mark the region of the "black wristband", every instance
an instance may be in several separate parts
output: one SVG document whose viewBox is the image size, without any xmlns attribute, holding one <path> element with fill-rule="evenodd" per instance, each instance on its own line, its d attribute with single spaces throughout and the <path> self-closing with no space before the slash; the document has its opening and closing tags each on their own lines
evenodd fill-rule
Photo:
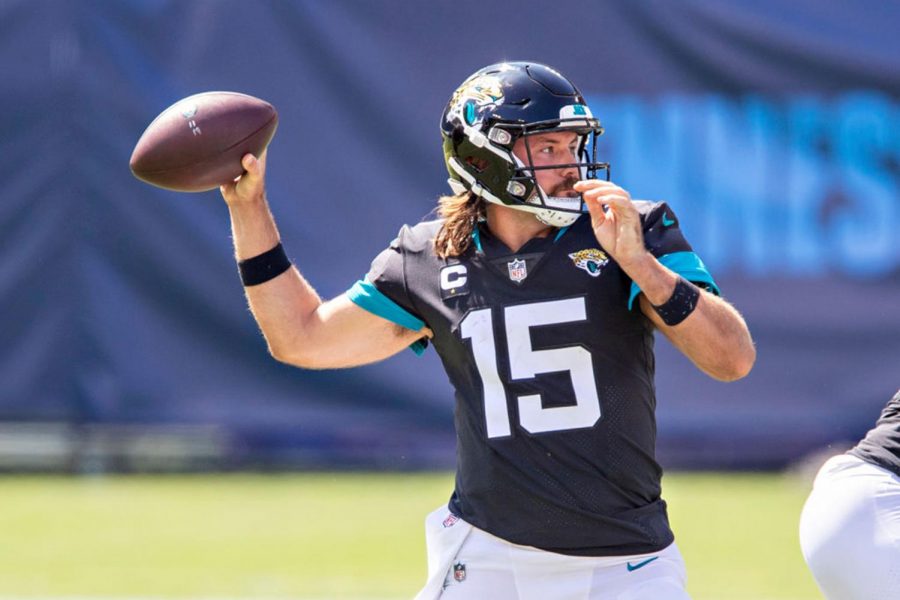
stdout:
<svg viewBox="0 0 900 600">
<path fill-rule="evenodd" d="M 242 282 L 245 287 L 259 285 L 276 277 L 289 269 L 292 265 L 285 252 L 280 241 L 275 247 L 262 254 L 245 260 L 239 261 L 238 266 Z"/>
<path fill-rule="evenodd" d="M 696 309 L 700 294 L 699 288 L 682 277 L 679 277 L 677 281 L 671 297 L 664 304 L 657 306 L 652 304 L 653 308 L 667 326 L 673 326 L 679 324 L 691 314 Z"/>
</svg>

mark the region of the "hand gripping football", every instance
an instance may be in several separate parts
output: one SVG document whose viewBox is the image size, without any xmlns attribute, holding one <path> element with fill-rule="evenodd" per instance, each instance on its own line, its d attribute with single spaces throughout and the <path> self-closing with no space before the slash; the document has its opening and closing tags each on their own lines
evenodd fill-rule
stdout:
<svg viewBox="0 0 900 600">
<path fill-rule="evenodd" d="M 198 192 L 213 189 L 232 181 L 243 173 L 241 159 L 247 152 L 259 156 L 269 143 L 277 129 L 278 115 L 272 105 L 260 99 L 240 93 L 217 91 L 193 95 L 177 102 L 161 113 L 146 129 L 135 147 L 130 160 L 130 168 L 136 177 L 155 186 L 177 191 Z"/>
</svg>

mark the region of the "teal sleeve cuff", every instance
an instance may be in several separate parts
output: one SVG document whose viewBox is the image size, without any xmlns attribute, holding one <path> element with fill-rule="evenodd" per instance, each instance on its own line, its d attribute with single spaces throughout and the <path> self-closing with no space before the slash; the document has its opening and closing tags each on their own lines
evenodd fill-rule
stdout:
<svg viewBox="0 0 900 600">
<path fill-rule="evenodd" d="M 696 253 L 684 251 L 667 254 L 657 258 L 661 264 L 687 280 L 704 286 L 711 292 L 717 295 L 721 295 L 720 291 L 704 263 Z M 632 281 L 628 305 L 630 311 L 633 307 L 634 300 L 642 290 Z"/>
<path fill-rule="evenodd" d="M 418 331 L 425 327 L 425 323 L 401 307 L 381 292 L 371 283 L 361 279 L 355 283 L 347 293 L 348 298 L 357 305 L 367 311 L 403 327 L 414 331 Z M 417 355 L 421 355 L 427 347 L 427 340 L 421 338 L 409 346 Z"/>
</svg>

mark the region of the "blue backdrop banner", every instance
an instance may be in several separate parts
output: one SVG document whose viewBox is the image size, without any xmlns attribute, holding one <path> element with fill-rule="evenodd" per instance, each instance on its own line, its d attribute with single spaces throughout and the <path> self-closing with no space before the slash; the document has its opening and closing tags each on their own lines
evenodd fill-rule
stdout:
<svg viewBox="0 0 900 600">
<path fill-rule="evenodd" d="M 0 182 L 0 323 L 5 343 L 0 351 L 0 421 L 62 423 L 78 429 L 102 426 L 214 428 L 225 466 L 418 468 L 453 465 L 452 393 L 433 350 L 419 358 L 409 351 L 380 364 L 347 371 L 306 372 L 275 363 L 246 307 L 232 254 L 227 210 L 218 193 L 180 194 L 150 187 L 131 176 L 127 160 L 142 131 L 158 113 L 182 97 L 208 90 L 234 90 L 264 98 L 278 109 L 281 122 L 268 156 L 268 195 L 289 255 L 325 298 L 346 291 L 403 224 L 421 221 L 447 189 L 437 121 L 455 86 L 480 67 L 503 60 L 535 60 L 555 66 L 578 84 L 606 129 L 599 154 L 612 165 L 612 178 L 638 198 L 668 201 L 727 298 L 745 315 L 758 345 L 758 363 L 749 378 L 725 385 L 704 377 L 663 339 L 656 346 L 660 460 L 669 467 L 779 467 L 823 446 L 859 438 L 900 383 L 900 143 L 900 6 L 895 3 L 664 0 L 523 2 L 359 0 L 188 1 L 7 0 L 0 3 Z"/>
</svg>

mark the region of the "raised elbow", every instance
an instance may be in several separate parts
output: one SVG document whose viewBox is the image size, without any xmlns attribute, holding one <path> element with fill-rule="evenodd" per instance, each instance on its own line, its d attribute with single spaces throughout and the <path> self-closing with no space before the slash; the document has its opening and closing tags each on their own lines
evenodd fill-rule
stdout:
<svg viewBox="0 0 900 600">
<path fill-rule="evenodd" d="M 733 382 L 741 379 L 747 376 L 751 371 L 755 363 L 756 357 L 756 351 L 753 345 L 749 344 L 747 348 L 741 351 L 736 353 L 712 375 L 715 379 L 725 382 Z"/>
<path fill-rule="evenodd" d="M 287 352 L 282 347 L 275 346 L 270 343 L 267 347 L 270 356 L 279 362 L 287 364 L 294 364 L 294 358 L 291 354 Z"/>
<path fill-rule="evenodd" d="M 288 347 L 269 344 L 268 347 L 269 353 L 275 360 L 288 365 L 309 370 L 321 370 L 337 368 L 343 366 L 336 361 L 334 357 L 319 349 L 315 351 L 310 350 L 311 344 L 295 345 Z"/>
<path fill-rule="evenodd" d="M 294 348 L 287 347 L 282 345 L 275 345 L 270 342 L 268 345 L 268 351 L 271 357 L 279 362 L 300 368 L 311 369 L 316 368 L 313 357 L 308 353 L 299 352 Z"/>
</svg>

